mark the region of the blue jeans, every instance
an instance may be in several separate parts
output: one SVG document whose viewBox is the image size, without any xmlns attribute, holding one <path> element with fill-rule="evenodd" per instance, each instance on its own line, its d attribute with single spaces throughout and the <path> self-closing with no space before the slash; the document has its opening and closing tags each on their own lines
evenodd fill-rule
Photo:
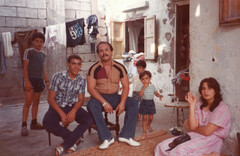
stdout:
<svg viewBox="0 0 240 156">
<path fill-rule="evenodd" d="M 50 132 L 57 136 L 59 136 L 64 140 L 62 144 L 61 145 L 65 148 L 63 149 L 67 149 L 73 146 L 80 137 L 83 136 L 84 132 L 92 125 L 93 121 L 93 120 L 90 114 L 82 108 L 79 109 L 76 114 L 75 121 L 80 124 L 78 124 L 78 125 L 72 132 L 67 128 L 59 124 L 61 121 L 59 114 L 52 108 L 50 106 L 44 117 L 43 122 L 43 126 L 45 127 L 46 131 Z M 66 114 L 72 110 L 73 106 L 70 107 L 68 106 L 64 107 L 61 107 L 62 109 Z"/>
<path fill-rule="evenodd" d="M 119 137 L 128 138 L 134 138 L 135 134 L 136 124 L 137 120 L 138 108 L 138 104 L 136 100 L 130 97 L 128 97 L 125 104 L 125 110 L 126 112 L 124 120 L 124 125 L 120 133 Z M 95 121 L 98 131 L 99 138 L 101 142 L 112 137 L 112 135 L 106 124 L 102 114 L 103 109 L 104 111 L 102 104 L 94 98 L 93 99 L 92 95 L 87 105 L 87 108 L 93 117 Z M 117 94 L 101 94 L 104 99 L 114 108 L 112 109 L 116 109 L 116 108 L 120 102 L 121 98 L 121 96 L 116 93 Z"/>
</svg>

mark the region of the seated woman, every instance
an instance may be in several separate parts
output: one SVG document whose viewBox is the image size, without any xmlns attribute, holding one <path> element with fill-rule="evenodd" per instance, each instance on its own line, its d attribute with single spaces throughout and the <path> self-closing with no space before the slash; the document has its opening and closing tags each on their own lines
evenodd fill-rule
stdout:
<svg viewBox="0 0 240 156">
<path fill-rule="evenodd" d="M 176 137 L 171 138 L 164 141 L 158 144 L 155 149 L 155 156 L 163 156 L 167 155 L 174 156 L 209 156 L 220 155 L 217 153 L 221 153 L 222 143 L 223 145 L 223 139 L 227 137 L 230 129 L 231 123 L 231 119 L 230 112 L 226 104 L 222 100 L 222 96 L 220 92 L 220 85 L 215 79 L 210 77 L 211 78 L 206 78 L 201 81 L 199 88 L 199 92 L 201 95 L 200 100 L 197 104 L 197 100 L 190 91 L 185 97 L 189 104 L 189 116 L 188 120 L 186 120 L 184 125 L 187 130 L 191 131 L 188 133 L 192 139 L 190 140 L 178 145 L 170 151 L 165 151 L 170 148 L 169 145 Z"/>
</svg>

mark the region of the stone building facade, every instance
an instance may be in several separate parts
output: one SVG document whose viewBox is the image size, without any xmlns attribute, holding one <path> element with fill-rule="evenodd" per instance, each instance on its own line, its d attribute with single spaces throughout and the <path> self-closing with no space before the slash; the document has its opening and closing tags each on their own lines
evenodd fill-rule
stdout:
<svg viewBox="0 0 240 156">
<path fill-rule="evenodd" d="M 98 2 L 95 0 L 40 0 L 36 1 L 30 0 L 0 0 L 0 33 L 7 32 L 12 32 L 12 37 L 15 32 L 31 30 L 36 29 L 41 29 L 47 26 L 66 22 L 81 18 L 85 18 L 85 25 L 87 17 L 92 14 L 96 14 L 94 10 L 94 6 Z M 95 53 L 91 53 L 90 48 L 90 44 L 88 41 L 88 36 L 87 30 L 85 26 L 85 34 L 86 42 L 84 45 L 80 45 L 73 48 L 66 48 L 65 46 L 58 44 L 53 48 L 49 48 L 43 47 L 43 50 L 46 55 L 45 69 L 50 80 L 54 73 L 66 69 L 66 58 L 71 54 L 78 54 L 83 58 L 83 63 L 81 73 L 85 76 L 86 72 L 88 68 L 97 58 Z M 24 98 L 24 93 L 22 88 L 23 82 L 23 69 L 18 49 L 18 45 L 16 43 L 13 47 L 14 52 L 14 56 L 6 59 L 7 73 L 0 76 L 0 102 L 4 103 L 11 100 L 15 101 Z M 101 32 L 106 28 L 106 27 L 104 22 L 99 22 L 99 29 L 100 33 L 97 38 L 103 38 L 100 40 L 106 40 L 106 35 Z M 46 90 L 43 94 L 42 98 L 46 99 Z"/>
</svg>

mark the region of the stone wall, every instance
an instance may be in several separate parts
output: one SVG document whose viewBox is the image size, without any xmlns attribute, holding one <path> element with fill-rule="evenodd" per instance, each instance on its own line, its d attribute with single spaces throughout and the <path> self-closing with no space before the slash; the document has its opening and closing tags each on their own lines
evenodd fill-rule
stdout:
<svg viewBox="0 0 240 156">
<path fill-rule="evenodd" d="M 40 0 L 36 1 L 30 0 L 0 0 L 0 33 L 6 32 L 10 32 L 14 35 L 14 32 L 28 30 L 37 29 L 41 29 L 49 25 L 51 25 L 68 22 L 79 18 L 83 18 L 86 20 L 88 16 L 94 13 L 97 14 L 97 12 L 92 10 L 97 3 L 97 0 Z M 73 48 L 66 48 L 65 46 L 58 44 L 52 49 L 48 49 L 44 46 L 43 50 L 47 57 L 46 58 L 45 67 L 47 74 L 50 80 L 54 73 L 59 71 L 66 70 L 66 58 L 71 54 L 78 54 L 83 58 L 83 63 L 81 73 L 85 76 L 87 70 L 90 65 L 96 60 L 97 56 L 93 53 L 90 52 L 90 43 L 88 43 L 88 36 L 86 26 L 85 29 L 85 35 L 87 43 L 77 46 Z M 17 44 L 13 45 L 14 55 L 12 58 L 6 58 L 7 68 L 7 73 L 0 76 L 0 102 L 7 103 L 12 101 L 17 102 L 13 99 L 24 99 L 24 93 L 22 89 L 23 75 L 23 71 Z M 98 37 L 98 41 L 103 40 L 107 40 L 105 35 L 101 35 L 106 27 L 104 21 L 102 22 L 99 18 L 99 23 L 102 23 L 100 27 L 100 34 L 96 37 Z M 47 92 L 45 90 L 41 99 L 46 99 Z"/>
</svg>

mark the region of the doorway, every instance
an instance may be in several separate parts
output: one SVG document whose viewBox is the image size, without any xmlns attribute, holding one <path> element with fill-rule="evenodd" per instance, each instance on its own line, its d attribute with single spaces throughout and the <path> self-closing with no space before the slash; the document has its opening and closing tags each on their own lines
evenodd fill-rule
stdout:
<svg viewBox="0 0 240 156">
<path fill-rule="evenodd" d="M 176 77 L 177 75 L 181 79 L 180 83 L 176 83 L 175 86 L 175 93 L 176 95 L 179 99 L 179 101 L 185 101 L 185 95 L 189 90 L 189 79 L 190 81 L 189 74 L 189 62 L 190 64 L 189 53 L 190 48 L 189 39 L 189 3 L 187 4 L 182 4 L 176 5 L 176 53 L 175 57 L 176 62 L 175 71 Z"/>
<path fill-rule="evenodd" d="M 126 21 L 126 49 L 125 51 L 127 52 L 131 50 L 132 50 L 137 53 L 141 53 L 142 51 L 144 54 L 144 19 L 137 19 L 139 20 Z"/>
</svg>

